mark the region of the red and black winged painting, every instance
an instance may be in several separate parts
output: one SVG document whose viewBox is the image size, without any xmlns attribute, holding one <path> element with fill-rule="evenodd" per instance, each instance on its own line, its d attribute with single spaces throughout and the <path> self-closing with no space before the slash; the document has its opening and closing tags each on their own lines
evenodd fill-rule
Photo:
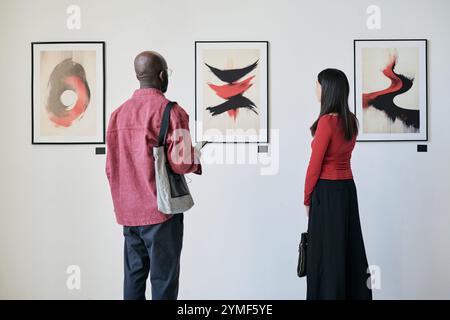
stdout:
<svg viewBox="0 0 450 320">
<path fill-rule="evenodd" d="M 258 60 L 248 66 L 238 69 L 226 69 L 222 70 L 209 65 L 206 62 L 205 64 L 217 78 L 226 83 L 222 85 L 217 85 L 210 83 L 207 84 L 218 96 L 225 100 L 224 102 L 216 106 L 207 107 L 213 117 L 214 116 L 227 112 L 235 121 L 236 119 L 240 108 L 245 108 L 257 114 L 255 103 L 248 98 L 244 96 L 245 93 L 252 85 L 251 81 L 256 77 L 247 75 L 258 66 Z M 243 79 L 245 76 L 249 76 L 247 78 Z"/>
<path fill-rule="evenodd" d="M 196 48 L 196 136 L 199 140 L 215 142 L 267 142 L 268 137 L 267 130 L 268 123 L 267 74 L 267 42 L 217 42 L 197 41 Z"/>
</svg>

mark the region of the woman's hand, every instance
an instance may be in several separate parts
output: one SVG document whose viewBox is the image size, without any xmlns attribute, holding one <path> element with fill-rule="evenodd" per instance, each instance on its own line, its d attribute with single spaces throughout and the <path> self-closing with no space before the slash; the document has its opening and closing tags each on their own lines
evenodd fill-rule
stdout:
<svg viewBox="0 0 450 320">
<path fill-rule="evenodd" d="M 305 205 L 306 215 L 309 219 L 310 206 Z"/>
</svg>

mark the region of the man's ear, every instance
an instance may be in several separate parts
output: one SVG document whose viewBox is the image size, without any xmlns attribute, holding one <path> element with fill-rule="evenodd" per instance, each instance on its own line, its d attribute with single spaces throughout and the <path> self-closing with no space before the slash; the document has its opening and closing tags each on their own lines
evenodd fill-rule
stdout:
<svg viewBox="0 0 450 320">
<path fill-rule="evenodd" d="M 162 83 L 164 80 L 164 71 L 162 70 L 159 74 L 159 78 Z"/>
</svg>

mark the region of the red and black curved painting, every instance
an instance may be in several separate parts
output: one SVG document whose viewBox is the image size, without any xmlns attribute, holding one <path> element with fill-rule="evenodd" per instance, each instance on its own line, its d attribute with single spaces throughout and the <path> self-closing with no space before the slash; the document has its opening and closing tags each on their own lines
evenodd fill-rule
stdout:
<svg viewBox="0 0 450 320">
<path fill-rule="evenodd" d="M 56 65 L 51 74 L 49 80 L 49 94 L 46 106 L 49 118 L 53 122 L 55 126 L 70 127 L 74 121 L 82 117 L 89 104 L 91 95 L 89 86 L 86 77 L 86 73 L 82 65 L 68 58 Z M 71 90 L 76 93 L 77 99 L 74 105 L 69 107 L 64 105 L 61 101 L 61 96 L 65 90 Z"/>
<path fill-rule="evenodd" d="M 362 101 L 362 105 L 364 109 L 372 106 L 377 109 L 384 112 L 392 121 L 399 120 L 406 126 L 413 126 L 416 130 L 420 128 L 419 110 L 415 110 L 402 108 L 396 105 L 394 101 L 395 97 L 406 92 L 411 89 L 414 81 L 414 78 L 409 78 L 401 74 L 395 73 L 395 67 L 397 63 L 397 55 L 392 55 L 388 63 L 382 72 L 391 81 L 391 85 L 386 89 L 374 92 L 363 94 Z"/>
<path fill-rule="evenodd" d="M 237 69 L 218 69 L 206 63 L 205 64 L 216 77 L 227 84 L 223 85 L 215 85 L 208 82 L 208 86 L 221 98 L 227 101 L 215 106 L 210 106 L 206 108 L 213 117 L 227 112 L 229 116 L 236 120 L 240 108 L 244 108 L 258 114 L 255 103 L 243 95 L 252 85 L 251 81 L 256 77 L 254 76 L 250 76 L 244 80 L 240 80 L 247 75 L 257 67 L 259 60 L 243 68 Z"/>
</svg>

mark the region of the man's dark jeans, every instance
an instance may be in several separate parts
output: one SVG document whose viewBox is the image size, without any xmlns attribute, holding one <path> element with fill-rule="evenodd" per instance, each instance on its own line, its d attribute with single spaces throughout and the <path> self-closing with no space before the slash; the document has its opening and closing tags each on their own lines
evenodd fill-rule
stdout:
<svg viewBox="0 0 450 320">
<path fill-rule="evenodd" d="M 124 300 L 145 300 L 146 282 L 150 271 L 150 278 L 153 300 L 176 300 L 178 295 L 180 264 L 180 257 L 182 248 L 183 234 L 183 214 L 176 214 L 170 219 L 160 224 L 132 227 L 124 226 L 123 231 L 125 239 L 124 252 Z"/>
</svg>

